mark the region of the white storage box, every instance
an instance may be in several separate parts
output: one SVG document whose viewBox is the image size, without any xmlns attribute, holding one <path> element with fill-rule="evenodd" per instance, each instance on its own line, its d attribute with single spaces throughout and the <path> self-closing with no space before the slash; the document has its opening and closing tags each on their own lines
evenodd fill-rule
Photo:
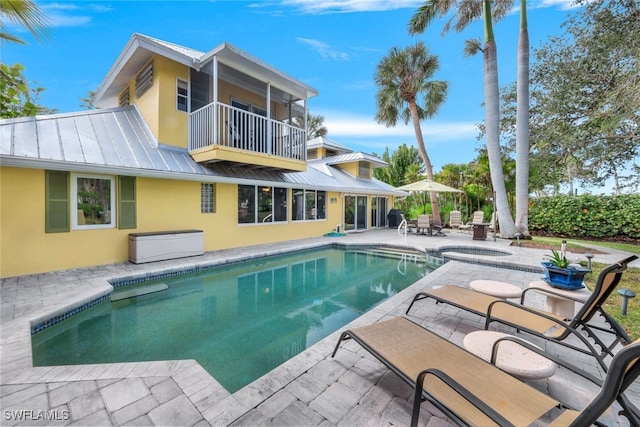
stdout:
<svg viewBox="0 0 640 427">
<path fill-rule="evenodd" d="M 129 234 L 129 261 L 136 264 L 157 261 L 179 258 L 200 255 L 204 253 L 203 230 L 178 230 L 176 231 L 150 232 Z"/>
</svg>

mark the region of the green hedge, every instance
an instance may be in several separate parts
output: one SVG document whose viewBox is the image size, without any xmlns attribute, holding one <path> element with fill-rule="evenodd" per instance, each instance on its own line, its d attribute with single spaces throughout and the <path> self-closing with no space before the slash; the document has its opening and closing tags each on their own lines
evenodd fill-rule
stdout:
<svg viewBox="0 0 640 427">
<path fill-rule="evenodd" d="M 634 194 L 630 195 L 608 196 L 598 196 L 588 195 L 572 197 L 568 196 L 559 196 L 530 199 L 529 219 L 528 223 L 530 232 L 535 235 L 550 235 L 581 238 L 605 238 L 640 239 L 640 194 Z"/>
</svg>

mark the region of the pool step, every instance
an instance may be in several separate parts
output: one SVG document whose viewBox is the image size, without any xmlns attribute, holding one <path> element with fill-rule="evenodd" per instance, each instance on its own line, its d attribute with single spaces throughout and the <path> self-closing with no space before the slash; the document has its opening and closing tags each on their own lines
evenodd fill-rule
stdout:
<svg viewBox="0 0 640 427">
<path fill-rule="evenodd" d="M 110 298 L 112 302 L 130 298 L 153 293 L 163 291 L 170 287 L 165 283 L 158 283 L 154 284 L 137 288 L 114 293 L 112 293 Z"/>
<path fill-rule="evenodd" d="M 419 261 L 424 262 L 426 257 L 424 253 L 414 251 L 398 249 L 369 249 L 363 252 L 375 255 L 382 256 L 390 257 L 415 261 Z"/>
</svg>

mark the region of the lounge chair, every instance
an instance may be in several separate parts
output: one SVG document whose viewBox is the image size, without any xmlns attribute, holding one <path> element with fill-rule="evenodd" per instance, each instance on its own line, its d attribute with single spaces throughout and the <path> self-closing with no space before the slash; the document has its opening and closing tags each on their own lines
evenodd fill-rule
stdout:
<svg viewBox="0 0 640 427">
<path fill-rule="evenodd" d="M 605 268 L 599 275 L 594 289 L 591 295 L 585 302 L 573 319 L 566 319 L 562 316 L 525 306 L 523 301 L 530 290 L 555 295 L 560 294 L 535 288 L 526 289 L 523 293 L 519 304 L 458 286 L 449 285 L 416 294 L 406 312 L 408 315 L 415 302 L 431 297 L 438 303 L 445 303 L 470 312 L 486 317 L 485 329 L 488 329 L 491 322 L 498 322 L 565 346 L 583 353 L 593 355 L 606 372 L 606 364 L 604 360 L 608 355 L 612 355 L 612 350 L 619 342 L 626 344 L 632 340 L 613 318 L 606 313 L 602 307 L 619 282 L 629 263 L 638 258 L 635 254 L 627 258 Z M 609 329 L 589 323 L 598 311 L 609 325 Z M 606 332 L 614 336 L 613 342 L 608 345 L 597 335 L 596 331 Z M 570 336 L 578 338 L 586 349 L 569 343 L 564 340 Z M 601 350 L 597 350 L 587 337 L 594 340 Z M 581 330 L 587 333 L 588 337 L 581 333 Z M 571 365 L 563 365 L 572 369 Z"/>
<path fill-rule="evenodd" d="M 461 212 L 457 210 L 453 210 L 450 212 L 449 219 L 449 227 L 453 229 L 458 229 L 465 224 L 462 223 Z"/>
<path fill-rule="evenodd" d="M 461 226 L 460 225 L 460 229 L 465 230 L 470 230 L 472 229 L 474 224 L 480 224 L 484 222 L 484 213 L 481 211 L 475 211 L 473 215 L 472 220 Z"/>
<path fill-rule="evenodd" d="M 593 424 L 617 399 L 623 407 L 625 415 L 633 422 L 636 408 L 627 404 L 621 393 L 640 375 L 640 340 L 620 350 L 612 359 L 608 373 L 599 393 L 582 412 L 567 408 L 564 404 L 520 381 L 487 362 L 428 330 L 403 317 L 399 317 L 343 332 L 333 352 L 333 358 L 343 340 L 353 339 L 414 388 L 411 426 L 417 426 L 421 401 L 425 398 L 459 425 L 497 425 L 502 426 L 519 425 L 530 425 L 535 422 L 547 422 L 551 426 L 585 426 Z"/>
</svg>

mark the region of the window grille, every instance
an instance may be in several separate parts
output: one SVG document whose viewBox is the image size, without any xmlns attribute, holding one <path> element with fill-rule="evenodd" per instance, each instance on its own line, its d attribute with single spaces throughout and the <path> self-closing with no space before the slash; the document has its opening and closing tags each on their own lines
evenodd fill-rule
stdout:
<svg viewBox="0 0 640 427">
<path fill-rule="evenodd" d="M 371 175 L 370 174 L 370 166 L 369 162 L 365 162 L 361 161 L 358 164 L 358 178 L 369 179 L 370 179 Z"/>
<path fill-rule="evenodd" d="M 119 96 L 119 100 L 118 104 L 121 108 L 122 107 L 130 105 L 130 93 L 129 88 L 126 88 Z"/>
<path fill-rule="evenodd" d="M 136 81 L 135 85 L 136 89 L 136 97 L 138 98 L 152 86 L 153 82 L 153 62 L 148 63 L 136 77 Z"/>
</svg>

